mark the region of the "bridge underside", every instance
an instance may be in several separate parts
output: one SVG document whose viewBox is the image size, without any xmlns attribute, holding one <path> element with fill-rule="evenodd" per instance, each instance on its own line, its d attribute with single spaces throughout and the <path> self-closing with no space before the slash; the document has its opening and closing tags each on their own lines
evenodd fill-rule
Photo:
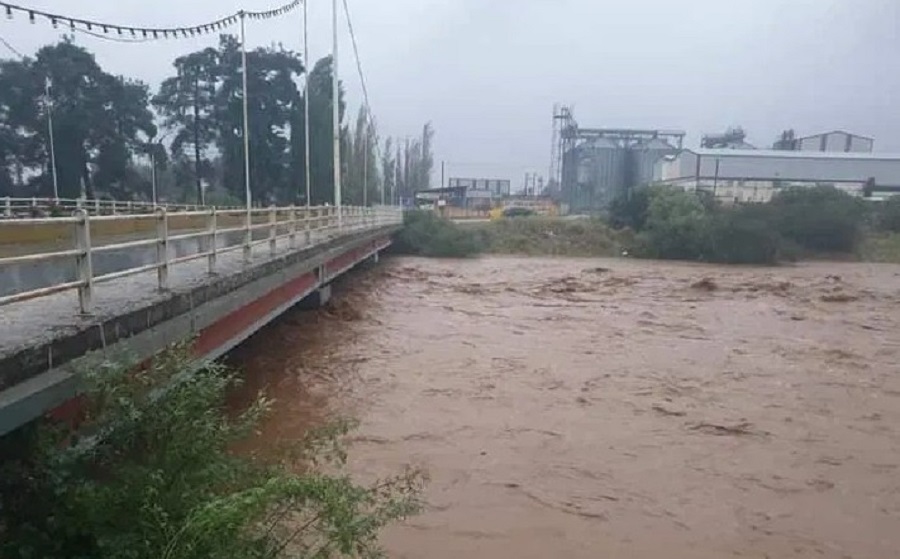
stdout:
<svg viewBox="0 0 900 559">
<path fill-rule="evenodd" d="M 78 372 L 109 358 L 140 363 L 174 343 L 193 339 L 192 351 L 200 358 L 217 358 L 245 340 L 263 326 L 340 275 L 388 247 L 394 226 L 339 237 L 302 250 L 285 251 L 272 257 L 257 255 L 251 265 L 244 264 L 238 251 L 220 259 L 216 276 L 208 275 L 205 262 L 200 261 L 173 269 L 169 279 L 171 290 L 158 292 L 155 271 L 105 284 L 95 296 L 92 316 L 79 316 L 74 293 L 63 293 L 6 307 L 0 315 L 0 330 L 8 333 L 0 342 L 0 434 L 10 431 L 71 400 L 78 392 Z"/>
</svg>

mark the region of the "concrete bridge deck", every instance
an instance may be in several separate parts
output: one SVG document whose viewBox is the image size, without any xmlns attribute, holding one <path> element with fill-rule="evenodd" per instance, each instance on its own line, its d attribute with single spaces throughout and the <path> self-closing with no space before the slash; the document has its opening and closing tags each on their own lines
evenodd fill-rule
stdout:
<svg viewBox="0 0 900 559">
<path fill-rule="evenodd" d="M 307 244 L 302 237 L 294 249 L 286 236 L 275 240 L 274 252 L 267 241 L 253 246 L 249 263 L 240 249 L 217 255 L 215 275 L 210 275 L 206 258 L 180 263 L 168 270 L 168 288 L 160 291 L 156 269 L 95 286 L 89 315 L 80 313 L 77 294 L 72 290 L 0 306 L 0 434 L 10 431 L 71 399 L 78 392 L 77 372 L 113 355 L 141 362 L 175 342 L 192 339 L 194 352 L 198 357 L 217 358 L 289 308 L 324 287 L 336 277 L 387 247 L 400 219 L 375 220 L 341 228 L 335 226 L 311 233 Z"/>
</svg>

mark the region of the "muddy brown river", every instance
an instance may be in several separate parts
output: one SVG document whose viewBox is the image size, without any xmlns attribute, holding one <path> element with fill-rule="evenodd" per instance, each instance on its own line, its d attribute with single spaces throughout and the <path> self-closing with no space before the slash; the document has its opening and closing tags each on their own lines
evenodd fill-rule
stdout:
<svg viewBox="0 0 900 559">
<path fill-rule="evenodd" d="M 254 444 L 265 447 L 302 436 L 307 429 L 344 415 L 359 419 L 360 426 L 350 439 L 350 468 L 364 478 L 398 473 L 406 465 L 420 466 L 430 474 L 424 513 L 386 531 L 382 540 L 391 558 L 711 558 L 734 557 L 887 558 L 900 556 L 900 266 L 820 263 L 772 268 L 734 268 L 624 260 L 489 257 L 465 262 L 394 258 L 339 285 L 335 304 L 315 313 L 293 312 L 250 340 L 231 359 L 248 372 L 247 393 L 266 387 L 278 403 Z"/>
</svg>

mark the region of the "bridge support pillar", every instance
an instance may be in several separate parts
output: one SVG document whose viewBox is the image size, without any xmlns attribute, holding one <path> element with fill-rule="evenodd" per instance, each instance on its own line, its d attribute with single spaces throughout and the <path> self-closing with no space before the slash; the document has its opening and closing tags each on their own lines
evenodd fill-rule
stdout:
<svg viewBox="0 0 900 559">
<path fill-rule="evenodd" d="M 325 285 L 318 288 L 298 303 L 297 307 L 303 310 L 313 310 L 318 309 L 325 305 L 330 301 L 332 294 L 332 290 L 331 285 Z"/>
</svg>

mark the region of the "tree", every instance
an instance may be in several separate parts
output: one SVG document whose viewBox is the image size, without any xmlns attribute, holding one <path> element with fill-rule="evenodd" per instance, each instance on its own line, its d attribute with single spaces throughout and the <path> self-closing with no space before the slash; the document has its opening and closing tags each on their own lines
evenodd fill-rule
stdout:
<svg viewBox="0 0 900 559">
<path fill-rule="evenodd" d="M 215 104 L 219 77 L 219 52 L 211 47 L 179 58 L 174 61 L 177 75 L 164 80 L 152 103 L 163 118 L 163 125 L 175 132 L 171 145 L 172 157 L 179 158 L 187 155 L 187 148 L 192 148 L 194 160 L 194 182 L 196 186 L 196 199 L 201 199 L 201 185 L 203 177 L 209 179 L 209 168 L 203 165 L 202 154 L 214 145 L 217 137 L 216 126 L 213 116 L 216 110 Z M 182 186 L 187 189 L 187 183 Z"/>
<path fill-rule="evenodd" d="M 0 128 L 0 149 L 8 164 L 18 168 L 17 177 L 32 176 L 26 180 L 18 177 L 16 188 L 23 194 L 52 195 L 52 187 L 45 89 L 50 85 L 54 125 L 54 144 L 60 195 L 64 197 L 78 197 L 83 180 L 90 197 L 99 192 L 122 196 L 137 194 L 130 160 L 144 142 L 143 137 L 152 137 L 157 132 L 148 105 L 148 87 L 143 83 L 111 75 L 103 71 L 88 51 L 66 38 L 59 43 L 42 47 L 33 58 L 3 61 L 0 65 L 0 106 L 3 110 Z M 12 177 L 8 177 L 6 184 L 8 190 L 12 185 Z M 9 146 L 12 139 L 19 147 Z"/>
<path fill-rule="evenodd" d="M 396 177 L 395 160 L 393 150 L 393 142 L 390 137 L 385 140 L 383 151 L 381 157 L 381 171 L 383 186 L 385 193 L 385 199 L 390 204 L 395 203 Z"/>
<path fill-rule="evenodd" d="M 202 162 L 204 155 L 221 157 L 223 188 L 233 196 L 243 198 L 245 190 L 242 63 L 240 45 L 234 36 L 222 35 L 217 49 L 208 48 L 175 60 L 176 76 L 166 79 L 154 103 L 165 117 L 165 125 L 176 133 L 171 147 L 174 155 L 184 155 L 186 145 L 192 147 L 195 163 L 195 180 L 198 186 L 201 178 L 212 179 L 215 173 L 211 166 Z M 306 188 L 291 170 L 298 169 L 297 158 L 303 155 L 302 134 L 296 134 L 295 126 L 303 127 L 303 100 L 295 81 L 306 70 L 298 54 L 280 47 L 256 48 L 247 53 L 247 75 L 251 187 L 254 200 L 265 203 L 295 201 L 298 193 Z"/>
</svg>

